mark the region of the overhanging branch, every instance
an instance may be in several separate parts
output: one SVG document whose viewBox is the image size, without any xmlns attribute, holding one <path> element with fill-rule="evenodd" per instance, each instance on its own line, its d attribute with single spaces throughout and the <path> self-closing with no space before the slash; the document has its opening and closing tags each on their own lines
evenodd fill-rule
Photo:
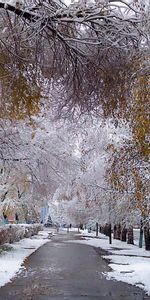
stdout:
<svg viewBox="0 0 150 300">
<path fill-rule="evenodd" d="M 99 7 L 93 6 L 94 7 L 80 6 L 70 6 L 66 8 L 62 6 L 62 8 L 58 10 L 58 6 L 54 7 L 50 4 L 44 5 L 44 2 L 35 9 L 33 8 L 26 9 L 18 8 L 6 3 L 0 2 L 0 7 L 15 14 L 25 20 L 27 20 L 31 23 L 39 22 L 38 26 L 46 28 L 54 34 L 60 40 L 71 46 L 74 43 L 79 45 L 81 43 L 87 45 L 97 45 L 102 48 L 115 47 L 119 48 L 135 46 L 136 47 L 141 41 L 141 37 L 143 36 L 148 39 L 148 35 L 145 26 L 149 20 L 149 16 L 145 14 L 137 13 L 134 8 L 130 7 L 132 14 L 131 16 L 127 17 L 115 10 L 112 3 L 107 3 Z M 84 26 L 88 31 L 88 36 L 84 38 L 83 31 Z M 66 26 L 71 29 L 71 31 L 68 36 L 69 29 L 66 33 Z M 72 29 L 72 23 L 77 28 Z M 37 31 L 36 25 L 34 31 Z M 121 4 L 126 2 L 120 1 Z M 82 23 L 83 28 L 80 27 Z M 128 4 L 127 6 L 129 10 Z"/>
</svg>

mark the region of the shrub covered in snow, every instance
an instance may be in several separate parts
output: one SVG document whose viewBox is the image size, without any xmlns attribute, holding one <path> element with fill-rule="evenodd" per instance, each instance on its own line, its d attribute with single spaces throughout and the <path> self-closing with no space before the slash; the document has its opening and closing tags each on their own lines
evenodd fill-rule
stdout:
<svg viewBox="0 0 150 300">
<path fill-rule="evenodd" d="M 24 238 L 28 238 L 32 236 L 37 234 L 38 232 L 38 231 L 42 230 L 42 225 L 38 224 L 33 224 L 29 225 L 23 224 L 11 224 L 13 225 L 9 225 L 1 226 L 0 229 L 0 245 L 7 243 L 11 243 L 16 242 Z"/>
</svg>

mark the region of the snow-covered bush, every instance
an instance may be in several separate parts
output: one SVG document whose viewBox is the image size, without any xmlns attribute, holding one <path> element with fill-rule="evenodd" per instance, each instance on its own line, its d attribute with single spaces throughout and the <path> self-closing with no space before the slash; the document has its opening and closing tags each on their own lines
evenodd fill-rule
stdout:
<svg viewBox="0 0 150 300">
<path fill-rule="evenodd" d="M 19 225 L 21 224 L 16 225 L 12 224 L 14 225 L 9 225 L 1 226 L 0 229 L 0 245 L 7 243 L 11 243 L 19 241 L 19 240 L 24 238 L 28 238 L 32 236 L 37 234 L 38 232 L 38 231 L 42 230 L 42 225 L 38 224 L 26 225 Z"/>
</svg>

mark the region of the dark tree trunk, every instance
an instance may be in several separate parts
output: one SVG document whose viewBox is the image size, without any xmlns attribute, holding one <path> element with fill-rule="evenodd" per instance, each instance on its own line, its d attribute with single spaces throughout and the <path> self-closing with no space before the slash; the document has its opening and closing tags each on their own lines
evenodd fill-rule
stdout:
<svg viewBox="0 0 150 300">
<path fill-rule="evenodd" d="M 102 233 L 102 228 L 100 224 L 99 229 L 99 233 Z"/>
<path fill-rule="evenodd" d="M 114 239 L 116 239 L 117 233 L 117 227 L 118 226 L 114 225 L 113 236 Z"/>
<path fill-rule="evenodd" d="M 106 236 L 109 236 L 109 224 L 106 224 L 105 227 L 104 231 Z"/>
<path fill-rule="evenodd" d="M 121 241 L 122 241 L 126 242 L 127 240 L 127 230 L 125 226 L 122 230 L 121 235 Z"/>
<path fill-rule="evenodd" d="M 105 224 L 103 228 L 103 232 L 106 236 L 107 230 L 106 229 L 106 225 Z"/>
<path fill-rule="evenodd" d="M 106 234 L 106 225 L 104 225 L 103 230 L 103 234 L 107 235 Z"/>
<path fill-rule="evenodd" d="M 108 231 L 109 234 L 109 244 L 112 244 L 112 240 L 111 227 L 111 222 L 109 225 L 109 230 L 108 228 L 109 232 Z"/>
<path fill-rule="evenodd" d="M 83 230 L 83 224 L 80 224 L 80 229 Z"/>
<path fill-rule="evenodd" d="M 150 230 L 148 225 L 144 227 L 144 231 L 145 245 L 145 250 L 149 250 L 150 252 Z"/>
<path fill-rule="evenodd" d="M 131 225 L 128 229 L 127 233 L 128 235 L 127 244 L 134 244 L 134 239 L 133 228 Z"/>
<path fill-rule="evenodd" d="M 104 234 L 104 226 L 101 226 L 101 233 Z"/>
<path fill-rule="evenodd" d="M 98 223 L 96 221 L 96 236 L 98 236 Z"/>
<path fill-rule="evenodd" d="M 114 237 L 118 240 L 120 240 L 121 236 L 121 225 L 119 223 L 116 227 L 116 237 Z"/>
</svg>

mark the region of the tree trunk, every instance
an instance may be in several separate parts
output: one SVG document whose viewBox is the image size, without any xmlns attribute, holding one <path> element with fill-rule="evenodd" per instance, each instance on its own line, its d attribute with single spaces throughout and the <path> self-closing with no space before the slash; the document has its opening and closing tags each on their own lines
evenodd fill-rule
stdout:
<svg viewBox="0 0 150 300">
<path fill-rule="evenodd" d="M 149 226 L 148 225 L 144 227 L 144 231 L 145 245 L 145 250 L 150 250 L 150 233 Z"/>
<path fill-rule="evenodd" d="M 112 240 L 111 229 L 111 222 L 109 225 L 109 244 L 112 244 Z"/>
<path fill-rule="evenodd" d="M 134 239 L 133 228 L 131 225 L 128 229 L 127 234 L 128 232 L 128 237 L 127 244 L 134 244 Z"/>
<path fill-rule="evenodd" d="M 103 228 L 103 234 L 106 235 L 106 225 L 104 225 Z"/>
<path fill-rule="evenodd" d="M 109 224 L 106 224 L 105 227 L 104 231 L 106 236 L 109 236 Z"/>
<path fill-rule="evenodd" d="M 107 234 L 106 225 L 104 225 L 103 232 L 105 235 Z"/>
<path fill-rule="evenodd" d="M 122 229 L 121 236 L 121 241 L 122 241 L 126 242 L 127 240 L 127 229 L 125 227 Z"/>
<path fill-rule="evenodd" d="M 113 236 L 114 239 L 116 239 L 117 233 L 117 227 L 118 226 L 114 225 Z"/>
<path fill-rule="evenodd" d="M 84 224 L 80 223 L 80 229 L 83 230 L 83 225 Z"/>
<path fill-rule="evenodd" d="M 120 240 L 121 236 L 121 225 L 119 223 L 116 227 L 116 239 Z"/>
<path fill-rule="evenodd" d="M 98 223 L 96 221 L 96 236 L 98 236 L 98 230 L 99 226 L 98 228 Z"/>
<path fill-rule="evenodd" d="M 99 233 L 102 233 L 102 228 L 100 224 L 99 229 Z"/>
</svg>

